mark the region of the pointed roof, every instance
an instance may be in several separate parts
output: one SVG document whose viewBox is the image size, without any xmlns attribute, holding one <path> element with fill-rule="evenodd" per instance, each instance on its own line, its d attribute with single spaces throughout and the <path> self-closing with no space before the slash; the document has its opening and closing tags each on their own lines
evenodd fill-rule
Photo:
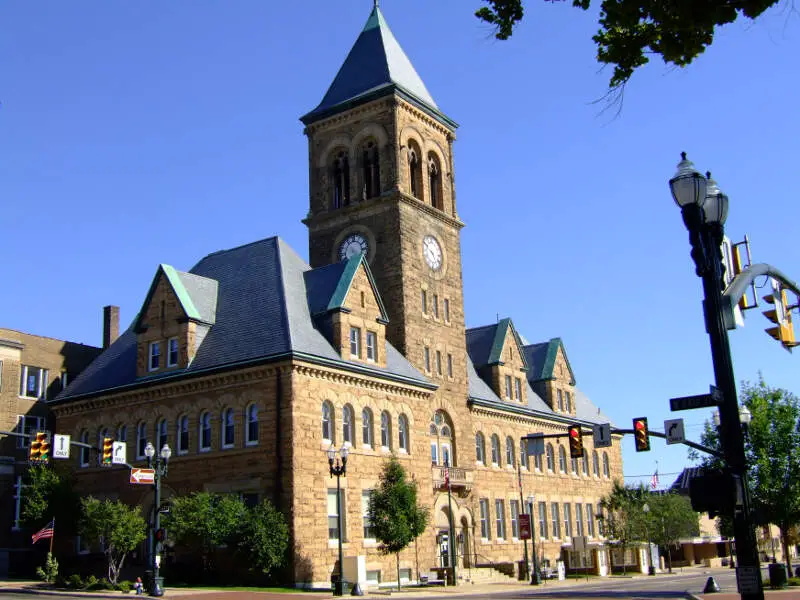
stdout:
<svg viewBox="0 0 800 600">
<path fill-rule="evenodd" d="M 357 253 L 349 259 L 305 272 L 305 278 L 309 307 L 312 317 L 342 308 L 359 267 L 363 264 L 366 275 L 377 301 L 382 320 L 388 323 L 388 316 L 367 261 L 362 253 Z"/>
<path fill-rule="evenodd" d="M 511 332 L 518 350 L 523 349 L 521 339 L 511 319 L 503 318 L 495 324 L 470 329 L 466 330 L 466 337 L 468 354 L 475 365 L 479 367 L 501 363 L 502 359 L 501 353 L 509 332 Z M 525 369 L 528 369 L 528 362 L 524 352 L 520 352 Z"/>
<path fill-rule="evenodd" d="M 300 119 L 306 124 L 333 113 L 393 92 L 397 91 L 451 127 L 456 125 L 440 113 L 438 107 L 414 67 L 389 28 L 383 15 L 376 3 L 362 31 L 319 105 Z"/>
<path fill-rule="evenodd" d="M 166 264 L 161 264 L 158 269 L 153 279 L 147 295 L 135 323 L 134 329 L 140 332 L 146 310 L 151 300 L 161 276 L 164 276 L 175 294 L 188 319 L 207 324 L 214 324 L 216 315 L 217 291 L 217 284 L 215 280 L 189 273 L 181 272 Z"/>
<path fill-rule="evenodd" d="M 553 338 L 547 342 L 535 344 L 531 344 L 524 347 L 524 352 L 529 368 L 529 378 L 531 382 L 554 379 L 554 368 L 559 348 L 562 352 L 569 372 L 571 385 L 575 385 L 575 378 L 563 342 L 560 338 Z"/>
</svg>

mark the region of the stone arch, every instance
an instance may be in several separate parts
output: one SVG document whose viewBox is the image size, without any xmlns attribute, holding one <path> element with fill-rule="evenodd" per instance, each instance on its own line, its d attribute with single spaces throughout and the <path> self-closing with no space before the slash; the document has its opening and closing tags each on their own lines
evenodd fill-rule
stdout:
<svg viewBox="0 0 800 600">
<path fill-rule="evenodd" d="M 350 155 L 352 161 L 352 146 L 353 148 L 352 140 L 346 136 L 339 135 L 330 140 L 326 145 L 318 157 L 317 166 L 321 168 L 327 167 L 331 159 L 332 152 L 340 147 L 346 149 Z"/>
<path fill-rule="evenodd" d="M 374 137 L 376 140 L 380 149 L 383 149 L 388 143 L 388 135 L 384 127 L 376 123 L 368 123 L 354 135 L 350 147 L 351 153 L 354 157 L 358 148 L 362 141 L 369 137 Z"/>
</svg>

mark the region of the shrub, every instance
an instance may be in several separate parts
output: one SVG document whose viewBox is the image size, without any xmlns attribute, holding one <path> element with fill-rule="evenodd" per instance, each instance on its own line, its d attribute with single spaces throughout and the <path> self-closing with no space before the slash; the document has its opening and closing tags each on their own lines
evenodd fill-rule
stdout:
<svg viewBox="0 0 800 600">
<path fill-rule="evenodd" d="M 788 585 L 793 587 L 800 586 L 800 577 L 793 577 L 788 579 Z"/>
<path fill-rule="evenodd" d="M 76 573 L 69 576 L 66 581 L 66 587 L 73 589 L 82 589 L 84 586 L 84 582 L 79 574 Z"/>
<path fill-rule="evenodd" d="M 48 551 L 44 567 L 37 567 L 36 572 L 37 576 L 42 580 L 48 583 L 53 583 L 58 575 L 58 562 L 52 554 Z"/>
<path fill-rule="evenodd" d="M 132 582 L 128 580 L 122 580 L 113 588 L 124 593 L 129 593 L 133 586 Z"/>
<path fill-rule="evenodd" d="M 93 575 L 89 575 L 85 581 L 84 582 L 84 588 L 87 589 L 91 589 L 98 583 L 98 579 Z"/>
</svg>

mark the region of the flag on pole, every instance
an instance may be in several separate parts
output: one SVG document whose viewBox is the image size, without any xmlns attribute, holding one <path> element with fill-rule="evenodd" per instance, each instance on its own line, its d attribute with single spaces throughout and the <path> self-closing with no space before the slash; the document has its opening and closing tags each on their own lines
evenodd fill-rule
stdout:
<svg viewBox="0 0 800 600">
<path fill-rule="evenodd" d="M 658 466 L 651 478 L 650 484 L 651 488 L 655 490 L 658 486 L 659 485 Z"/>
<path fill-rule="evenodd" d="M 36 543 L 42 539 L 53 538 L 54 536 L 54 519 L 40 530 L 32 535 L 32 544 Z"/>
<path fill-rule="evenodd" d="M 449 489 L 450 487 L 449 467 L 450 466 L 446 465 L 444 471 L 444 475 L 445 487 Z"/>
</svg>

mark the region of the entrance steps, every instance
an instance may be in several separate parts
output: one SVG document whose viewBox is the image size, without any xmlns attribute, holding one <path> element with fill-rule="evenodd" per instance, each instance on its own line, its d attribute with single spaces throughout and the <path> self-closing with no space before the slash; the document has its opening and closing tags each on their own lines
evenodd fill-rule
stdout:
<svg viewBox="0 0 800 600">
<path fill-rule="evenodd" d="M 496 583 L 519 583 L 515 577 L 509 575 L 502 570 L 500 565 L 483 565 L 470 568 L 464 566 L 459 574 L 459 579 L 464 582 L 468 582 L 473 584 Z"/>
</svg>

